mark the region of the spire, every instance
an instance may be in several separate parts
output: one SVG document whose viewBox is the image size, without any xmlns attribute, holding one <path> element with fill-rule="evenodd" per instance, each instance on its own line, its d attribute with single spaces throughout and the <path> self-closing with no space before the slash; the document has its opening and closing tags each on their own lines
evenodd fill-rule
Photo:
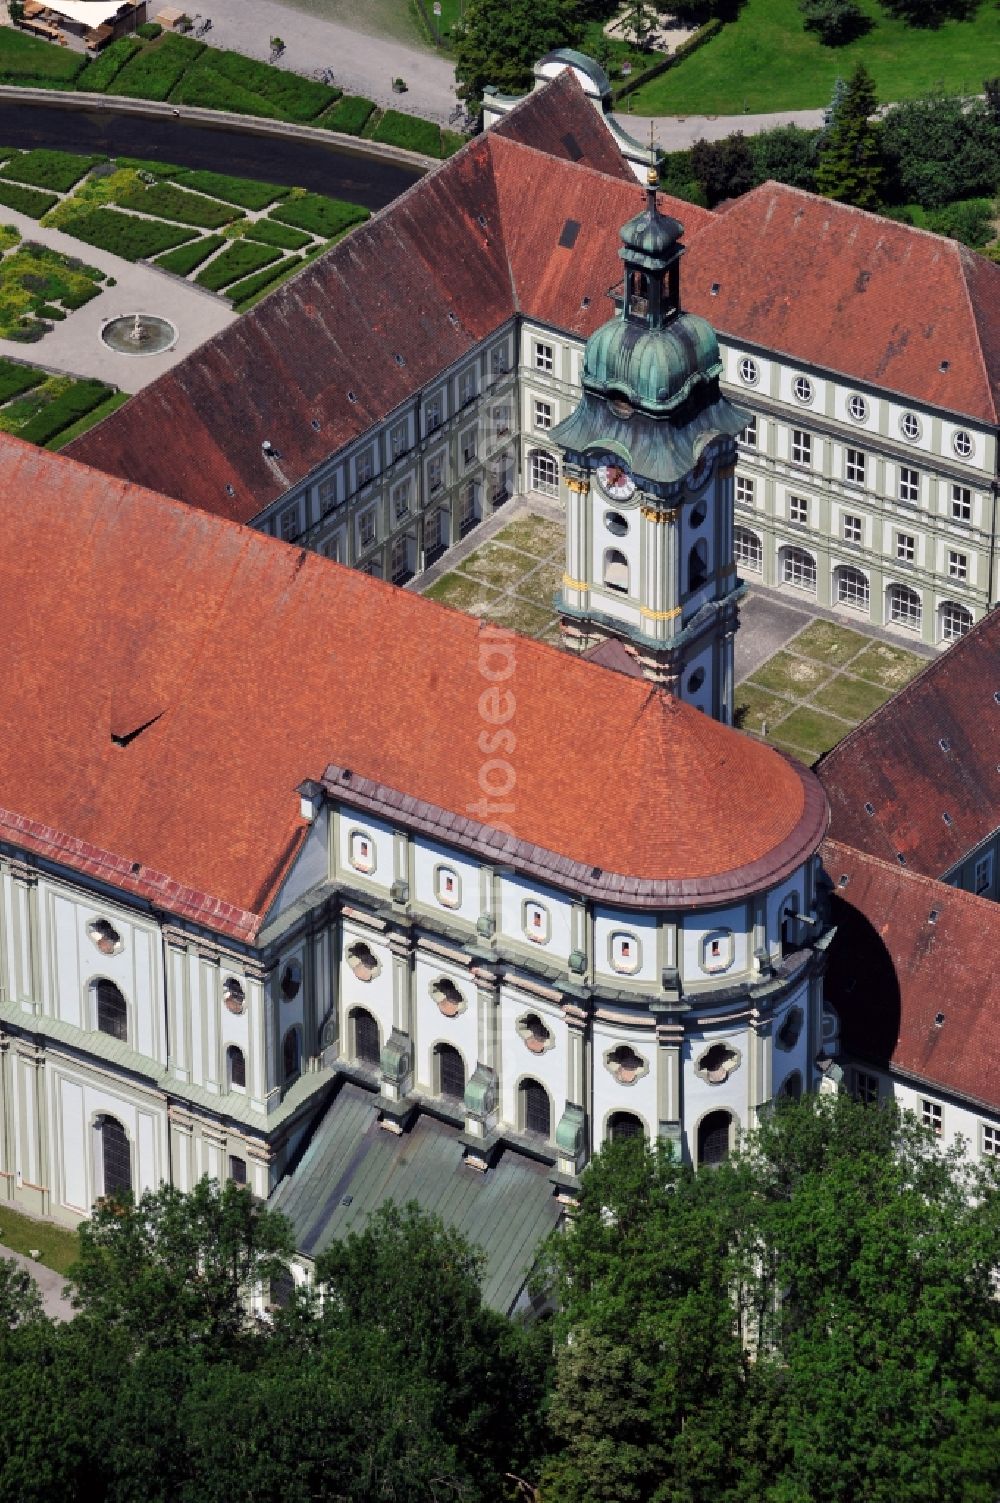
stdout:
<svg viewBox="0 0 1000 1503">
<path fill-rule="evenodd" d="M 651 162 L 647 172 L 646 207 L 622 227 L 619 255 L 626 267 L 621 297 L 616 297 L 621 315 L 627 322 L 643 324 L 650 329 L 661 328 L 680 313 L 679 290 L 679 261 L 684 249 L 681 241 L 683 226 L 676 220 L 660 212 L 657 201 L 659 177 L 657 166 Z"/>
</svg>

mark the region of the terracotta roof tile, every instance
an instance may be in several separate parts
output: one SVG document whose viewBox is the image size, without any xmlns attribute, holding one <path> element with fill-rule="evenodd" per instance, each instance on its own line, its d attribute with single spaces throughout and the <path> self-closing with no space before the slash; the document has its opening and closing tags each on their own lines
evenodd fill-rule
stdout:
<svg viewBox="0 0 1000 1503">
<path fill-rule="evenodd" d="M 578 162 L 610 176 L 625 180 L 635 185 L 636 179 L 599 112 L 588 99 L 571 69 L 567 68 L 542 89 L 533 91 L 493 128 L 491 135 L 533 147 L 556 159 Z"/>
<path fill-rule="evenodd" d="M 998 607 L 822 758 L 816 770 L 827 792 L 832 811 L 831 835 L 870 853 L 895 861 L 901 853 L 909 867 L 930 877 L 940 877 L 1000 826 L 1000 619 Z"/>
<path fill-rule="evenodd" d="M 292 547 L 4 436 L 0 438 L 0 590 L 10 603 L 4 642 L 6 699 L 0 787 L 29 848 L 58 847 L 71 867 L 86 858 L 119 876 L 127 861 L 175 912 L 169 883 L 185 890 L 184 912 L 205 912 L 205 893 L 223 906 L 216 926 L 244 937 L 267 908 L 302 839 L 296 788 L 332 763 L 355 770 L 344 796 L 357 800 L 362 782 L 479 824 L 481 815 L 480 621 Z M 570 861 L 645 880 L 680 878 L 711 882 L 769 859 L 790 840 L 819 840 L 827 815 L 819 784 L 769 749 L 648 686 L 528 639 L 516 638 L 513 809 L 502 814 L 517 840 Z M 113 705 L 132 694 L 161 713 L 125 747 L 112 741 Z"/>
<path fill-rule="evenodd" d="M 994 961 L 1000 950 L 1000 905 L 857 851 L 839 841 L 827 840 L 821 854 L 834 887 L 833 922 L 839 927 L 831 952 L 823 989 L 841 1018 L 841 1048 L 846 1054 L 907 1075 L 1000 1112 L 1000 973 Z"/>
</svg>

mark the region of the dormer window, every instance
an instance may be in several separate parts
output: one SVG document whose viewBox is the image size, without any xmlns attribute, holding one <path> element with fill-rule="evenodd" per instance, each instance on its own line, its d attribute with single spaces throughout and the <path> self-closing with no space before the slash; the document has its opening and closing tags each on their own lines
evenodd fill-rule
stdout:
<svg viewBox="0 0 1000 1503">
<path fill-rule="evenodd" d="M 349 846 L 349 855 L 350 863 L 355 869 L 364 873 L 371 873 L 375 870 L 376 862 L 375 845 L 370 835 L 360 830 L 351 831 Z"/>
<path fill-rule="evenodd" d="M 461 901 L 461 884 L 459 876 L 455 870 L 447 866 L 441 865 L 435 869 L 435 891 L 438 901 L 444 906 L 451 908 L 459 908 Z"/>
<path fill-rule="evenodd" d="M 529 901 L 524 904 L 523 913 L 523 927 L 526 937 L 533 942 L 539 944 L 544 944 L 548 942 L 550 935 L 550 921 L 547 909 L 537 902 Z"/>
</svg>

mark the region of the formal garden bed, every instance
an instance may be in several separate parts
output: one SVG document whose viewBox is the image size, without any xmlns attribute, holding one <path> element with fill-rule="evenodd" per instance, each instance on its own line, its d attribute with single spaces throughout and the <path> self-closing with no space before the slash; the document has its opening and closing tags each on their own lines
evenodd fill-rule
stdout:
<svg viewBox="0 0 1000 1503">
<path fill-rule="evenodd" d="M 0 337 L 30 344 L 43 337 L 53 325 L 100 294 L 105 278 L 102 272 L 81 262 L 29 241 L 23 241 L 19 232 L 14 226 L 0 226 Z"/>
<path fill-rule="evenodd" d="M 100 380 L 79 379 L 0 358 L 0 430 L 41 446 L 60 448 L 126 401 L 128 397 Z"/>
<path fill-rule="evenodd" d="M 135 158 L 109 159 L 57 151 L 0 148 L 0 201 L 86 243 L 133 261 L 151 260 L 159 269 L 225 295 L 240 311 L 370 216 L 364 207 L 295 188 Z M 40 323 L 33 338 L 46 332 Z M 51 192 L 34 184 L 51 184 Z"/>
<path fill-rule="evenodd" d="M 82 55 L 5 26 L 0 29 L 0 84 L 90 92 L 193 106 L 322 127 L 408 149 L 436 159 L 447 156 L 464 144 L 465 136 L 396 110 L 382 110 L 372 100 L 346 95 L 339 88 L 214 47 L 184 35 L 165 33 L 149 40 L 131 36 L 115 41 L 90 63 Z"/>
</svg>

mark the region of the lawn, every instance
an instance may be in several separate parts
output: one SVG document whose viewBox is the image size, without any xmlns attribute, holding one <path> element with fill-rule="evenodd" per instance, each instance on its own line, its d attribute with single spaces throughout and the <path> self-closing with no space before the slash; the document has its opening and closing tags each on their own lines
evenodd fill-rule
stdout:
<svg viewBox="0 0 1000 1503">
<path fill-rule="evenodd" d="M 564 532 L 560 524 L 541 517 L 524 514 L 482 544 L 424 591 L 430 597 L 467 613 L 506 625 L 527 635 L 550 642 L 559 642 L 558 625 L 552 598 L 563 572 Z"/>
<path fill-rule="evenodd" d="M 65 1274 L 79 1256 L 79 1241 L 77 1232 L 46 1222 L 38 1221 L 18 1213 L 8 1205 L 0 1206 L 0 1244 L 16 1252 L 30 1257 L 30 1249 L 36 1249 L 40 1254 L 38 1261 L 57 1272 Z"/>
<path fill-rule="evenodd" d="M 966 21 L 947 21 L 935 30 L 909 27 L 885 14 L 876 0 L 858 0 L 875 25 L 866 35 L 845 47 L 827 48 L 805 30 L 797 0 L 748 0 L 737 18 L 698 51 L 640 89 L 630 100 L 635 114 L 669 115 L 750 113 L 821 107 L 828 104 L 836 78 L 849 76 L 857 61 L 862 60 L 874 79 L 881 103 L 918 97 L 939 89 L 971 94 L 981 91 L 983 78 L 997 72 L 1000 55 L 1000 9 L 993 0 L 981 0 L 976 16 Z"/>
</svg>

